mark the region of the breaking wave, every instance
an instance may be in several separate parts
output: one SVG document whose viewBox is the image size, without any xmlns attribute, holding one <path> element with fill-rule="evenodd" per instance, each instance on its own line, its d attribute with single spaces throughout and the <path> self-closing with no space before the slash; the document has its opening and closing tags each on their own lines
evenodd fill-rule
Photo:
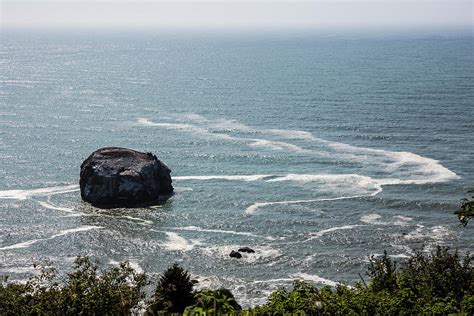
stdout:
<svg viewBox="0 0 474 316">
<path fill-rule="evenodd" d="M 327 285 L 332 287 L 336 287 L 337 285 L 342 283 L 337 282 L 321 277 L 317 275 L 313 275 L 305 273 L 296 273 L 289 276 L 296 279 L 300 279 L 313 282 L 319 284 Z"/>
<path fill-rule="evenodd" d="M 267 149 L 320 157 L 367 166 L 375 167 L 380 177 L 375 178 L 368 175 L 354 174 L 299 174 L 277 175 L 221 175 L 185 176 L 175 177 L 176 180 L 199 180 L 260 181 L 273 182 L 290 181 L 302 183 L 320 183 L 340 191 L 345 188 L 356 188 L 356 194 L 345 195 L 340 197 L 303 200 L 275 201 L 259 201 L 252 204 L 245 210 L 245 214 L 253 214 L 259 208 L 271 205 L 282 204 L 294 204 L 357 198 L 376 195 L 383 190 L 383 186 L 392 185 L 423 184 L 448 181 L 459 178 L 455 173 L 440 164 L 437 160 L 421 156 L 414 153 L 402 151 L 392 151 L 353 146 L 348 144 L 321 139 L 306 131 L 277 129 L 256 129 L 232 120 L 211 120 L 199 115 L 191 113 L 175 117 L 176 123 L 164 122 L 154 122 L 145 118 L 138 118 L 137 123 L 143 126 L 173 129 L 202 136 L 242 143 L 252 148 L 258 147 Z M 241 137 L 246 134 L 252 137 Z M 271 137 L 255 137 L 255 135 Z M 298 140 L 298 145 L 292 142 Z M 272 139 L 275 135 L 278 139 Z"/>
</svg>

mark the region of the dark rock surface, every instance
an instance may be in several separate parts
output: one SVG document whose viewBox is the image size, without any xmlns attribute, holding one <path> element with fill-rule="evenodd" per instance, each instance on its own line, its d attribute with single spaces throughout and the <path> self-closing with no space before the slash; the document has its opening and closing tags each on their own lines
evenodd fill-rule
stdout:
<svg viewBox="0 0 474 316">
<path fill-rule="evenodd" d="M 92 153 L 81 165 L 80 178 L 80 184 L 81 196 L 83 200 L 92 204 L 95 206 L 107 208 L 114 207 L 136 207 L 157 204 L 164 201 L 172 195 L 173 189 L 170 176 L 171 170 L 154 155 L 150 153 L 144 153 L 124 148 L 109 147 L 99 149 Z"/>
<path fill-rule="evenodd" d="M 241 252 L 250 253 L 254 253 L 256 252 L 252 249 L 248 247 L 241 247 L 243 248 L 239 248 L 238 251 Z"/>
<path fill-rule="evenodd" d="M 242 254 L 239 252 L 232 250 L 230 254 L 229 255 L 230 257 L 237 258 L 242 258 Z"/>
</svg>

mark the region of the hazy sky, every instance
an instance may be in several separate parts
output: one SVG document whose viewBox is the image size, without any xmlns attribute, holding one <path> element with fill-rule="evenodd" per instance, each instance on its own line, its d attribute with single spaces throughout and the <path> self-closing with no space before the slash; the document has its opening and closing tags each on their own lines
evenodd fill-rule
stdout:
<svg viewBox="0 0 474 316">
<path fill-rule="evenodd" d="M 71 0 L 55 1 L 30 1 L 0 0 L 2 29 L 19 28 L 31 28 L 35 29 L 46 28 L 63 29 L 67 28 L 88 29 L 107 29 L 112 28 L 135 29 L 167 29 L 171 28 L 214 29 L 236 29 L 265 30 L 273 29 L 340 30 L 404 30 L 417 29 L 455 30 L 473 31 L 474 15 L 473 0 L 353 0 L 337 1 L 323 0 L 301 1 L 275 1 L 265 0 L 257 1 L 239 0 L 189 1 L 163 1 L 159 0 L 139 1 L 75 1 Z"/>
</svg>

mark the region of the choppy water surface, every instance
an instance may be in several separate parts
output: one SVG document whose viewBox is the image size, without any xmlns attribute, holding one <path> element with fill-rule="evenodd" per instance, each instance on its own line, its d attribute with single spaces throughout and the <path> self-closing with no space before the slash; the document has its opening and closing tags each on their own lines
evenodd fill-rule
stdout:
<svg viewBox="0 0 474 316">
<path fill-rule="evenodd" d="M 174 262 L 179 262 L 200 280 L 200 286 L 231 288 L 246 306 L 264 302 L 267 293 L 300 277 L 321 284 L 354 283 L 366 267 L 367 255 L 388 252 L 401 260 L 419 249 L 429 251 L 436 243 L 472 251 L 472 225 L 461 229 L 452 212 L 473 180 L 474 116 L 474 59 L 472 39 L 376 40 L 323 39 L 316 37 L 200 37 L 160 35 L 106 36 L 3 34 L 1 51 L 0 140 L 0 272 L 21 280 L 31 272 L 31 262 L 45 256 L 67 268 L 76 255 L 96 256 L 106 265 L 127 259 L 138 269 L 157 274 Z M 94 149 L 106 146 L 121 146 L 155 153 L 171 168 L 176 194 L 163 206 L 139 209 L 99 210 L 81 202 L 78 186 L 79 165 Z M 257 251 L 239 260 L 228 257 L 229 252 L 241 246 L 250 246 Z"/>
</svg>

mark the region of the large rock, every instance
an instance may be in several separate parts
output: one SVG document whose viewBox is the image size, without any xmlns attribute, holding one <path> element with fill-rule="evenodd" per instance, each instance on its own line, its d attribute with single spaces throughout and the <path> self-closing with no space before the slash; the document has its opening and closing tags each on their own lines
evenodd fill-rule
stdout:
<svg viewBox="0 0 474 316">
<path fill-rule="evenodd" d="M 173 192 L 172 183 L 170 174 L 171 170 L 154 155 L 150 153 L 144 153 L 124 148 L 109 147 L 99 149 L 92 153 L 81 165 L 80 178 L 81 199 L 99 207 L 133 207 L 150 205 L 165 201 Z"/>
</svg>

